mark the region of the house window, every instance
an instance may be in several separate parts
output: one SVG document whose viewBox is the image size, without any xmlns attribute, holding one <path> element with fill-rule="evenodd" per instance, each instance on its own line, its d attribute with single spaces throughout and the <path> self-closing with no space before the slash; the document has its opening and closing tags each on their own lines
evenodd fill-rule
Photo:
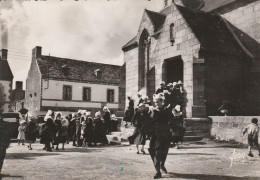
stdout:
<svg viewBox="0 0 260 180">
<path fill-rule="evenodd" d="M 68 85 L 64 86 L 63 87 L 63 99 L 66 100 L 72 100 L 72 86 L 66 86 Z"/>
<path fill-rule="evenodd" d="M 107 102 L 114 102 L 114 89 L 108 89 L 107 92 Z"/>
<path fill-rule="evenodd" d="M 172 46 L 175 41 L 175 33 L 174 28 L 174 24 L 173 22 L 170 26 L 170 41 L 172 44 Z"/>
<path fill-rule="evenodd" d="M 91 101 L 91 88 L 88 87 L 84 87 L 83 90 L 83 101 Z"/>
</svg>

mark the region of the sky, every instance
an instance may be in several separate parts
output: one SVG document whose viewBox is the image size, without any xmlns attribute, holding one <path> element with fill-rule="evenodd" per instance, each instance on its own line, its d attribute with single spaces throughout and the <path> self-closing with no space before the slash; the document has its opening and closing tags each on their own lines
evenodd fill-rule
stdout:
<svg viewBox="0 0 260 180">
<path fill-rule="evenodd" d="M 123 65 L 123 53 L 121 47 L 136 35 L 145 8 L 154 11 L 161 11 L 164 0 L 77 0 L 0 0 L 0 18 L 1 48 L 8 49 L 8 61 L 14 76 L 14 85 L 16 81 L 24 81 L 24 87 L 31 61 L 32 49 L 36 46 L 42 46 L 42 55 L 48 55 L 67 58 L 103 63 L 119 65 Z"/>
</svg>

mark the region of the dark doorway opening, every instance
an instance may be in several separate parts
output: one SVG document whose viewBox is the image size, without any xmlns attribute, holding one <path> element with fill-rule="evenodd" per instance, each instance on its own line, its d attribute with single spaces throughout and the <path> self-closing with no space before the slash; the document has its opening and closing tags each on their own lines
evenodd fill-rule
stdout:
<svg viewBox="0 0 260 180">
<path fill-rule="evenodd" d="M 164 80 L 166 84 L 176 82 L 178 82 L 180 79 L 183 83 L 183 62 L 180 56 L 172 58 L 169 59 L 166 59 L 163 64 L 163 82 Z"/>
</svg>

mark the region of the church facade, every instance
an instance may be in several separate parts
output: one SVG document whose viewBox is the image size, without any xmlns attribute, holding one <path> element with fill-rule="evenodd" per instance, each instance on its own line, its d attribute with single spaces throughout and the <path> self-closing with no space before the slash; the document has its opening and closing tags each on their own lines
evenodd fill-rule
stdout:
<svg viewBox="0 0 260 180">
<path fill-rule="evenodd" d="M 134 98 L 139 93 L 146 95 L 151 99 L 159 85 L 164 80 L 166 84 L 182 80 L 185 92 L 185 113 L 187 118 L 198 117 L 204 117 L 218 115 L 218 109 L 223 103 L 229 102 L 231 115 L 255 115 L 260 114 L 260 80 L 256 77 L 260 77 L 260 60 L 259 55 L 260 31 L 255 31 L 256 28 L 260 29 L 260 0 L 254 0 L 246 1 L 233 0 L 221 1 L 219 4 L 211 0 L 197 0 L 193 1 L 181 0 L 175 1 L 163 1 L 165 7 L 159 12 L 155 12 L 145 9 L 136 36 L 123 46 L 126 75 L 125 77 L 126 95 L 132 95 Z"/>
</svg>

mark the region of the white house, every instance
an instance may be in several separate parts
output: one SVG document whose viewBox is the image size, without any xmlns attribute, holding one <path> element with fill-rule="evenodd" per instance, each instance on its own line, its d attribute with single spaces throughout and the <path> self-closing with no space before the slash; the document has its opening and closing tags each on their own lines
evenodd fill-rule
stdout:
<svg viewBox="0 0 260 180">
<path fill-rule="evenodd" d="M 70 59 L 41 55 L 41 47 L 38 46 L 33 49 L 33 55 L 31 65 L 26 82 L 26 107 L 33 115 L 40 115 L 45 113 L 49 109 L 56 111 L 61 111 L 74 112 L 80 109 L 86 109 L 91 111 L 93 113 L 102 109 L 105 105 L 109 107 L 112 112 L 118 111 L 119 105 L 119 100 L 120 66 L 104 64 Z"/>
</svg>

